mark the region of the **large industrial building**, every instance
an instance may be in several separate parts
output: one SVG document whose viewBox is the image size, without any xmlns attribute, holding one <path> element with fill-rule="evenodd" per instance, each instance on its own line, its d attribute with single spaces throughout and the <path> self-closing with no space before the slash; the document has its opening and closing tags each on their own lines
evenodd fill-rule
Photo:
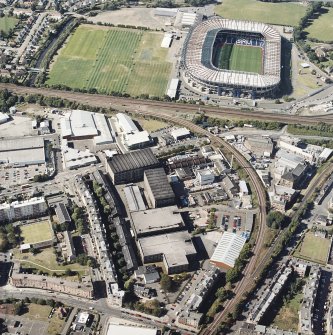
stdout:
<svg viewBox="0 0 333 335">
<path fill-rule="evenodd" d="M 170 184 L 163 168 L 155 168 L 157 169 L 152 169 L 144 171 L 144 186 L 150 202 L 153 208 L 173 205 L 175 202 L 175 195 Z"/>
<path fill-rule="evenodd" d="M 175 232 L 153 236 L 143 237 L 138 240 L 138 248 L 144 263 L 161 262 L 162 260 L 168 274 L 180 273 L 181 272 L 188 271 L 190 266 L 190 262 L 195 260 L 197 253 L 191 239 L 191 235 L 186 231 L 181 231 Z"/>
<path fill-rule="evenodd" d="M 159 162 L 155 156 L 150 148 L 140 150 L 131 152 L 122 155 L 118 155 L 114 156 L 111 160 L 107 162 L 107 171 L 112 179 L 114 184 L 119 184 L 139 181 L 143 180 L 145 170 L 151 169 L 159 166 Z"/>
<path fill-rule="evenodd" d="M 0 141 L 0 164 L 9 164 L 19 166 L 34 165 L 45 164 L 44 138 L 35 136 L 33 137 L 25 137 L 6 139 Z"/>
<path fill-rule="evenodd" d="M 165 233 L 184 229 L 185 225 L 181 215 L 178 210 L 177 206 L 169 206 L 167 207 L 159 208 L 141 211 L 133 212 L 131 213 L 132 225 L 134 229 L 135 235 L 138 237 L 144 236 L 161 234 Z"/>
<path fill-rule="evenodd" d="M 48 208 L 46 203 L 44 197 L 35 197 L 37 198 L 32 198 L 28 200 L 20 201 L 15 201 L 11 203 L 4 203 L 0 204 L 0 222 L 8 222 L 26 218 L 35 218 L 47 213 Z"/>
<path fill-rule="evenodd" d="M 122 113 L 118 113 L 116 116 L 120 130 L 125 134 L 133 134 L 139 132 L 139 130 L 130 117 L 126 114 Z"/>
<path fill-rule="evenodd" d="M 105 116 L 99 113 L 92 113 L 87 111 L 79 110 L 73 110 L 66 114 L 61 120 L 61 132 L 62 138 L 70 140 L 74 140 L 93 139 L 95 145 L 103 145 L 113 143 L 115 135 Z"/>
<path fill-rule="evenodd" d="M 244 95 L 254 98 L 258 96 L 270 94 L 276 90 L 280 83 L 281 61 L 281 36 L 277 31 L 267 24 L 248 21 L 231 20 L 214 17 L 194 26 L 188 34 L 183 48 L 182 59 L 183 74 L 185 82 L 198 91 L 208 94 L 229 95 L 229 96 L 240 97 Z M 228 43 L 261 48 L 262 60 L 260 73 L 240 71 L 225 69 L 213 64 L 213 60 L 217 51 L 215 47 L 216 45 L 220 46 Z"/>
</svg>

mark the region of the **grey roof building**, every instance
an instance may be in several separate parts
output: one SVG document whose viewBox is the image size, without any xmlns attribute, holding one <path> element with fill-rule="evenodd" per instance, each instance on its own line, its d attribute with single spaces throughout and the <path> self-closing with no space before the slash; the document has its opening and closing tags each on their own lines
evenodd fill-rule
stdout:
<svg viewBox="0 0 333 335">
<path fill-rule="evenodd" d="M 175 197 L 174 193 L 163 168 L 155 168 L 157 169 L 152 169 L 144 171 L 144 186 L 149 198 L 153 208 L 173 205 L 175 202 Z"/>
<path fill-rule="evenodd" d="M 116 155 L 108 162 L 107 167 L 107 171 L 115 184 L 119 184 L 131 182 L 141 181 L 143 180 L 144 172 L 145 170 L 154 168 L 159 166 L 159 162 L 155 156 L 150 148 L 134 151 L 121 155 Z"/>
<path fill-rule="evenodd" d="M 71 221 L 71 219 L 67 209 L 64 203 L 59 203 L 55 206 L 55 210 L 58 220 L 59 224 L 68 223 L 72 222 Z"/>
</svg>

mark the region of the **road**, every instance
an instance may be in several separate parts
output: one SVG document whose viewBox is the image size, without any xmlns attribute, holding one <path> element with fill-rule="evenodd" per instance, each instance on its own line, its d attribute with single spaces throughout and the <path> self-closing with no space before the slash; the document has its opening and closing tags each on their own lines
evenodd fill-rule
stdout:
<svg viewBox="0 0 333 335">
<path fill-rule="evenodd" d="M 198 105 L 176 103 L 172 102 L 165 102 L 127 98 L 114 97 L 105 95 L 84 93 L 51 89 L 45 88 L 26 87 L 13 84 L 8 84 L 0 83 L 0 89 L 6 89 L 20 95 L 31 94 L 40 94 L 49 97 L 56 97 L 85 104 L 96 107 L 111 108 L 120 108 L 135 113 L 140 109 L 140 113 L 146 113 L 146 109 L 168 112 L 183 112 L 196 113 L 199 109 Z M 290 124 L 314 125 L 320 122 L 324 122 L 328 124 L 333 124 L 333 114 L 328 114 L 313 116 L 306 116 L 292 115 L 280 113 L 274 113 L 267 110 L 254 111 L 248 110 L 243 110 L 235 108 L 225 108 L 221 109 L 216 107 L 204 106 L 200 106 L 200 110 L 206 113 L 225 118 L 236 118 L 258 120 L 269 122 L 275 121 Z"/>
</svg>

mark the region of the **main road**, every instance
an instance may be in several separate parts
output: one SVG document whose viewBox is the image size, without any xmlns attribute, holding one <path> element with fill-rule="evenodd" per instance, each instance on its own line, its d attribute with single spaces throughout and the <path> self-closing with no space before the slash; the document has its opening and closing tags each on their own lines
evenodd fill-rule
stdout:
<svg viewBox="0 0 333 335">
<path fill-rule="evenodd" d="M 314 116 L 306 116 L 292 115 L 280 113 L 273 113 L 267 110 L 259 110 L 255 111 L 247 110 L 242 110 L 238 108 L 222 108 L 207 106 L 201 106 L 190 104 L 184 104 L 172 102 L 163 102 L 159 101 L 117 97 L 98 94 L 92 94 L 77 92 L 44 88 L 29 87 L 12 84 L 0 83 L 0 89 L 6 89 L 20 95 L 31 94 L 40 94 L 49 97 L 56 97 L 85 104 L 96 107 L 110 108 L 120 108 L 132 112 L 136 112 L 140 107 L 142 111 L 146 109 L 157 110 L 169 112 L 186 112 L 193 113 L 197 112 L 199 108 L 207 114 L 211 114 L 214 116 L 221 116 L 227 118 L 236 118 L 266 121 L 275 121 L 290 124 L 314 125 L 320 122 L 324 122 L 328 124 L 333 124 L 333 114 L 326 114 Z"/>
</svg>

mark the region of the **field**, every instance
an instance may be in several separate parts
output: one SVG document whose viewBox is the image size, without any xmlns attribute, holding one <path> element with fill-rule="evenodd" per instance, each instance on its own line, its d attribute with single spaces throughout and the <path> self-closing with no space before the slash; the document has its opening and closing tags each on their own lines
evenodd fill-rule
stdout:
<svg viewBox="0 0 333 335">
<path fill-rule="evenodd" d="M 214 62 L 218 68 L 239 71 L 252 72 L 262 74 L 262 51 L 260 47 L 245 46 L 241 45 L 229 44 L 224 44 L 216 53 Z"/>
<path fill-rule="evenodd" d="M 327 256 L 330 248 L 331 240 L 329 239 L 318 237 L 309 231 L 304 237 L 300 244 L 298 246 L 294 253 L 294 256 L 303 259 L 311 261 L 322 264 L 326 264 Z"/>
<path fill-rule="evenodd" d="M 15 28 L 16 24 L 20 21 L 19 20 L 13 17 L 12 17 L 5 16 L 0 18 L 0 31 L 4 31 L 2 32 L 7 33 L 12 29 Z"/>
<path fill-rule="evenodd" d="M 154 132 L 162 128 L 169 126 L 168 124 L 164 122 L 159 120 L 149 119 L 137 118 L 139 119 L 136 119 L 140 125 L 143 129 L 148 131 L 149 133 Z"/>
<path fill-rule="evenodd" d="M 24 225 L 20 227 L 21 231 L 21 235 L 24 239 L 24 243 L 34 244 L 42 241 L 51 240 L 53 236 L 52 229 L 49 222 L 47 221 L 43 221 L 41 222 L 37 222 L 32 224 Z"/>
<path fill-rule="evenodd" d="M 73 88 L 88 89 L 96 89 L 102 93 L 120 92 L 129 94 L 134 96 L 142 94 L 161 96 L 165 94 L 172 64 L 166 61 L 168 50 L 159 47 L 164 34 L 155 32 L 143 32 L 138 30 L 115 28 L 110 28 L 88 25 L 82 25 L 74 33 L 56 58 L 50 69 L 49 78 L 45 84 L 52 86 L 61 84 Z"/>
<path fill-rule="evenodd" d="M 327 8 L 327 13 L 322 14 L 309 25 L 305 30 L 308 34 L 308 37 L 318 39 L 319 41 L 328 42 L 332 42 L 333 40 L 333 9 L 329 8 L 328 10 Z"/>
<path fill-rule="evenodd" d="M 216 6 L 215 11 L 216 13 L 224 18 L 233 19 L 249 20 L 254 21 L 275 24 L 296 26 L 304 15 L 306 10 L 306 6 L 297 3 L 277 3 L 263 2 L 255 0 L 224 0 L 223 4 Z"/>
<path fill-rule="evenodd" d="M 54 273 L 62 274 L 68 269 L 75 271 L 84 276 L 87 272 L 88 268 L 77 263 L 73 264 L 64 265 L 58 264 L 56 260 L 56 256 L 53 251 L 53 248 L 49 248 L 41 249 L 35 256 L 30 253 L 22 253 L 17 250 L 14 251 L 14 258 L 21 261 L 21 266 L 29 268 L 34 268 L 42 271 L 51 275 Z M 78 278 L 73 276 L 71 279 Z"/>
</svg>

